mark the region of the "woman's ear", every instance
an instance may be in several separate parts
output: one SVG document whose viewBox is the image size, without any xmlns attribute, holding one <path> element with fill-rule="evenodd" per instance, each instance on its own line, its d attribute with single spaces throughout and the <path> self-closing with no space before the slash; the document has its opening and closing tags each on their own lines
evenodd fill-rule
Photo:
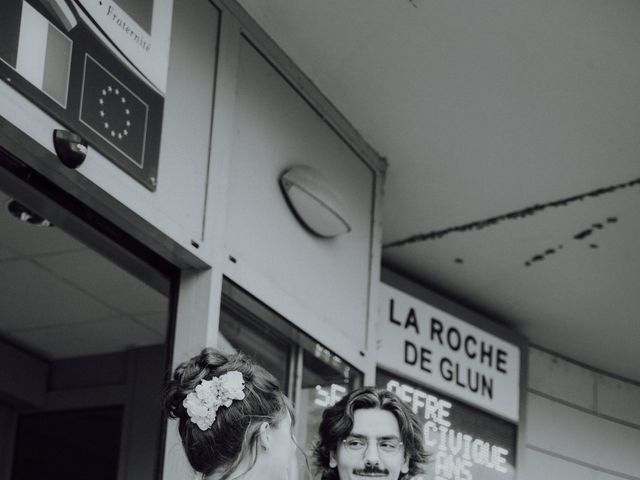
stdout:
<svg viewBox="0 0 640 480">
<path fill-rule="evenodd" d="M 268 422 L 263 422 L 260 426 L 258 437 L 258 442 L 262 450 L 269 450 L 271 447 L 272 438 L 271 434 L 271 430 L 270 426 Z"/>
<path fill-rule="evenodd" d="M 334 452 L 331 452 L 330 455 L 329 467 L 332 468 L 336 468 L 337 466 L 337 461 L 336 461 Z"/>
</svg>

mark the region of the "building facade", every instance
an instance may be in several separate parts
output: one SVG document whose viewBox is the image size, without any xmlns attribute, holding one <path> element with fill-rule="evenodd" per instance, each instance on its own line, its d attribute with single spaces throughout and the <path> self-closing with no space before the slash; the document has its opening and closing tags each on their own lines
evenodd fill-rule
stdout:
<svg viewBox="0 0 640 480">
<path fill-rule="evenodd" d="M 381 216 L 385 163 L 306 77 L 234 1 L 218 0 L 115 2 L 12 0 L 5 5 L 4 46 L 0 51 L 0 196 L 3 202 L 0 245 L 0 360 L 0 479 L 27 479 L 48 475 L 128 479 L 191 479 L 174 423 L 161 417 L 162 386 L 172 368 L 207 346 L 248 352 L 273 372 L 294 402 L 298 419 L 296 436 L 307 448 L 313 443 L 321 410 L 358 385 L 373 384 L 397 390 L 423 414 L 433 458 L 426 479 L 639 478 L 640 418 L 632 406 L 640 400 L 640 387 L 528 345 L 526 339 L 381 267 Z M 418 314 L 397 310 L 390 316 L 385 290 L 391 287 L 452 319 L 423 340 L 392 345 L 385 323 L 419 334 Z M 436 342 L 450 353 L 436 361 Z M 404 370 L 394 357 L 399 350 L 410 370 Z M 93 448 L 86 446 L 99 428 L 101 433 Z M 300 462 L 297 477 L 311 478 Z M 432 380 L 437 371 L 450 386 Z M 468 362 L 452 360 L 466 352 Z"/>
</svg>

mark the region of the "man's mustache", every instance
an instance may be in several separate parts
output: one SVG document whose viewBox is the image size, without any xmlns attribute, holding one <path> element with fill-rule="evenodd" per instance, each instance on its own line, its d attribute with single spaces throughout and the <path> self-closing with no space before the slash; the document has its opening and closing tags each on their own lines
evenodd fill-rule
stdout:
<svg viewBox="0 0 640 480">
<path fill-rule="evenodd" d="M 353 470 L 353 474 L 358 475 L 369 475 L 373 474 L 382 475 L 389 475 L 389 471 L 386 469 L 381 469 L 375 466 L 365 466 L 365 468 L 363 469 L 355 469 Z"/>
</svg>

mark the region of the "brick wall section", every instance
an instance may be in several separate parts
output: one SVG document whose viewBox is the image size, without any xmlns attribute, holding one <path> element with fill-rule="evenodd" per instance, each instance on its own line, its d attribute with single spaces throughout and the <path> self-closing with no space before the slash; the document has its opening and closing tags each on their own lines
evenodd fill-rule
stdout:
<svg viewBox="0 0 640 480">
<path fill-rule="evenodd" d="M 522 480 L 640 480 L 640 385 L 610 376 L 535 348 L 529 350 L 529 375 L 527 396 L 525 457 L 521 463 Z"/>
</svg>

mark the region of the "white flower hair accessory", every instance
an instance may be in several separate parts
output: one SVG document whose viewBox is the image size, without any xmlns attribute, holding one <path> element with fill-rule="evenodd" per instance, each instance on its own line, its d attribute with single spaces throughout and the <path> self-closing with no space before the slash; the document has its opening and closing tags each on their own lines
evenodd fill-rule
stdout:
<svg viewBox="0 0 640 480">
<path fill-rule="evenodd" d="M 208 430 L 215 421 L 217 409 L 221 406 L 229 407 L 233 400 L 241 400 L 245 398 L 244 389 L 244 380 L 241 372 L 237 371 L 231 371 L 218 377 L 214 377 L 210 380 L 203 380 L 196 386 L 195 391 L 188 394 L 182 402 L 192 422 L 196 424 L 203 431 Z"/>
</svg>

